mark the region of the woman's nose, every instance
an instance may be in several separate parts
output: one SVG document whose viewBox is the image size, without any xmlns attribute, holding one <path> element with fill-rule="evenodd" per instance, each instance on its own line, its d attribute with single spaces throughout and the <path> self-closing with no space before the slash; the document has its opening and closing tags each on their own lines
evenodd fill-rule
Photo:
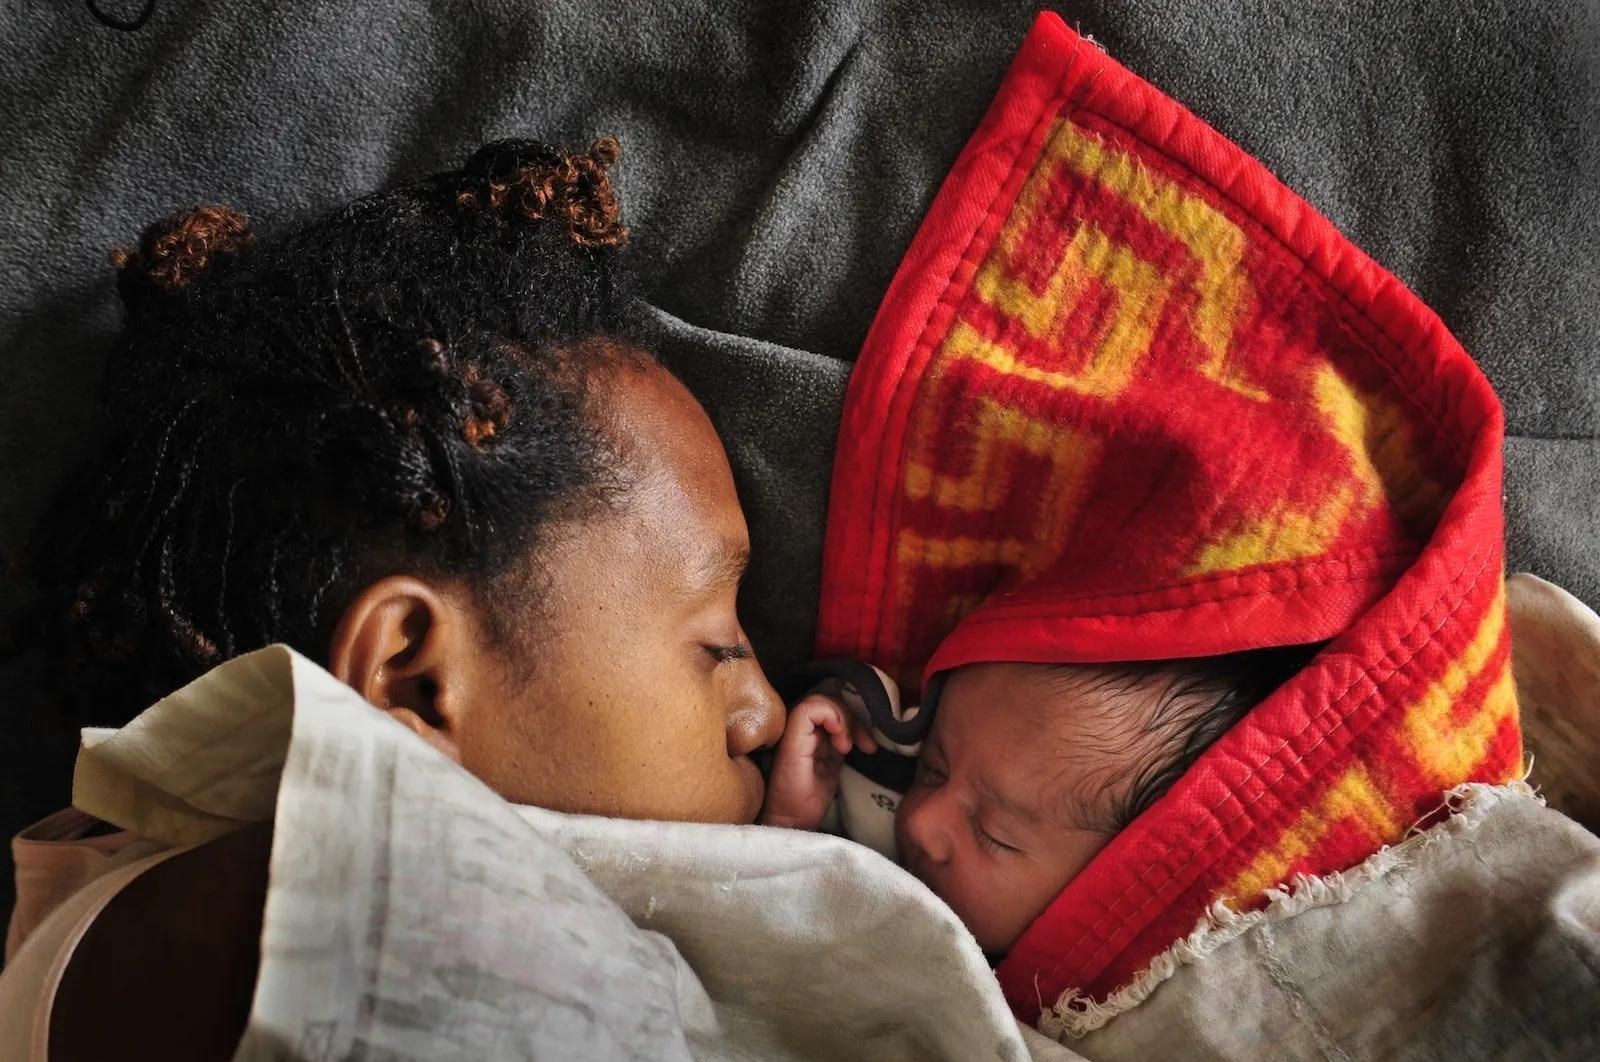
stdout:
<svg viewBox="0 0 1600 1062">
<path fill-rule="evenodd" d="M 777 744 L 785 725 L 785 712 L 780 698 L 758 666 L 750 666 L 752 676 L 729 715 L 727 727 L 728 751 L 730 756 L 747 756 L 759 749 Z"/>
</svg>

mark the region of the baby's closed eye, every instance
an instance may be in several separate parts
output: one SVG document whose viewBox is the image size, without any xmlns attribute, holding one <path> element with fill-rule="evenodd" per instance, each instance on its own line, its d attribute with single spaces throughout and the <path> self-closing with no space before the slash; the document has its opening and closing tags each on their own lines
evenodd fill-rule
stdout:
<svg viewBox="0 0 1600 1062">
<path fill-rule="evenodd" d="M 969 817 L 970 824 L 974 834 L 975 839 L 981 848 L 992 853 L 1007 852 L 1020 852 L 1019 848 L 996 837 L 985 827 L 978 813 L 974 812 Z"/>
</svg>

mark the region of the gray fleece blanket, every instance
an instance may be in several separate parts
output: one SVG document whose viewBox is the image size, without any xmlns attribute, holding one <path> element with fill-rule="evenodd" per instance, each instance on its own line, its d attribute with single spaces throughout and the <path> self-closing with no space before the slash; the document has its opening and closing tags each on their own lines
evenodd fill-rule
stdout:
<svg viewBox="0 0 1600 1062">
<path fill-rule="evenodd" d="M 228 202 L 267 220 L 321 208 L 390 181 L 453 164 L 484 139 L 518 133 L 578 141 L 609 131 L 625 145 L 620 183 L 662 355 L 701 396 L 727 438 L 757 548 L 744 612 L 769 667 L 797 660 L 809 647 L 836 420 L 851 362 L 920 216 L 987 103 L 1035 12 L 1034 0 L 675 0 L 477 0 L 459 3 L 157 0 L 145 26 L 131 33 L 101 25 L 81 3 L 25 0 L 0 6 L 0 342 L 6 385 L 0 392 L 0 610 L 13 607 L 26 582 L 16 551 L 53 485 L 95 442 L 94 389 L 117 309 L 106 252 L 156 217 L 198 202 Z M 1211 0 L 1089 0 L 1055 5 L 1065 18 L 1252 152 L 1432 304 L 1483 365 L 1507 405 L 1510 560 L 1600 604 L 1600 137 L 1600 5 L 1559 0 Z M 0 837 L 64 801 L 74 737 L 13 684 L 0 731 Z M 145 0 L 98 0 L 109 15 L 136 15 Z M 0 911 L 8 907 L 9 871 L 0 866 Z"/>
</svg>

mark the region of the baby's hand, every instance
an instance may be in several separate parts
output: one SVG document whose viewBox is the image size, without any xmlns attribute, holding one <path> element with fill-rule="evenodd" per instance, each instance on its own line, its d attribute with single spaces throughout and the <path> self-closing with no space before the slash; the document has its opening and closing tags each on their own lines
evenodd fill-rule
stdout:
<svg viewBox="0 0 1600 1062">
<path fill-rule="evenodd" d="M 851 716 L 839 703 L 820 694 L 806 697 L 792 709 L 775 754 L 760 824 L 814 831 L 820 825 L 834 799 L 844 757 L 854 746 L 873 754 L 878 749 L 869 728 Z"/>
</svg>

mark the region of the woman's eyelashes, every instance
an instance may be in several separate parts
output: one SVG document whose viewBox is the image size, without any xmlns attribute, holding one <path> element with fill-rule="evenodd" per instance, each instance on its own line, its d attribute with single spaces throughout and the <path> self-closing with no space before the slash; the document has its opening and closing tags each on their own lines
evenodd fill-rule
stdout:
<svg viewBox="0 0 1600 1062">
<path fill-rule="evenodd" d="M 749 660 L 754 658 L 754 653 L 748 643 L 742 641 L 732 644 L 705 644 L 701 647 L 717 665 L 735 661 Z"/>
</svg>

